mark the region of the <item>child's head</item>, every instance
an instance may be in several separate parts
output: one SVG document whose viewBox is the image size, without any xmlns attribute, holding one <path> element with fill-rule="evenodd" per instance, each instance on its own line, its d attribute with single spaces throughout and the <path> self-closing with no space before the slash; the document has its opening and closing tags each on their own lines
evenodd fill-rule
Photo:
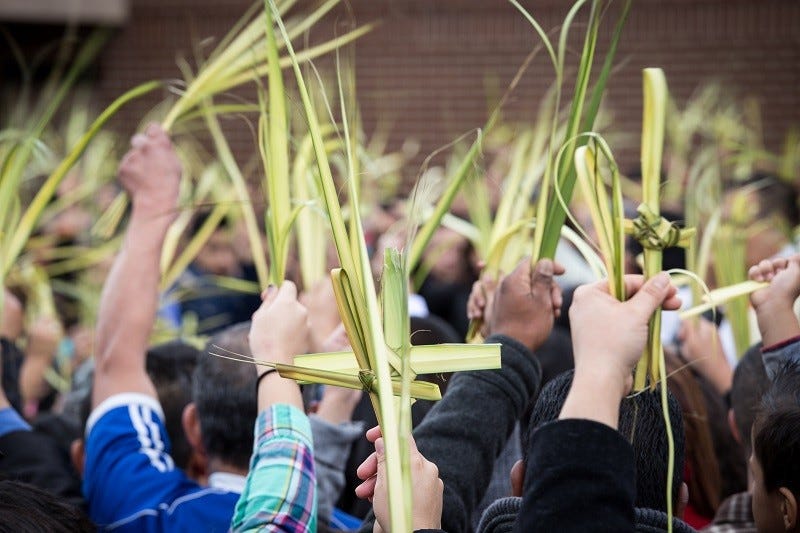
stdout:
<svg viewBox="0 0 800 533">
<path fill-rule="evenodd" d="M 783 367 L 762 400 L 762 409 L 753 426 L 753 450 L 750 460 L 751 480 L 751 491 L 753 498 L 753 512 L 758 532 L 800 531 L 800 522 L 798 518 L 798 503 L 800 499 L 800 364 L 794 362 Z"/>
</svg>

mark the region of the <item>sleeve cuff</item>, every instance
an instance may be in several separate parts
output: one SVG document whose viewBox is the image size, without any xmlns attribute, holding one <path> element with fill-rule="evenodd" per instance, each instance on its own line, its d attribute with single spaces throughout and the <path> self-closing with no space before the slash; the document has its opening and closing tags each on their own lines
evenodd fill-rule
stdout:
<svg viewBox="0 0 800 533">
<path fill-rule="evenodd" d="M 32 429 L 30 425 L 20 416 L 18 412 L 11 407 L 0 409 L 0 437 L 13 432 L 20 431 L 31 431 Z"/>
<path fill-rule="evenodd" d="M 786 347 L 799 341 L 800 341 L 800 335 L 798 335 L 779 342 L 766 347 L 761 347 L 762 354 L 765 353 L 775 351 Z"/>
</svg>

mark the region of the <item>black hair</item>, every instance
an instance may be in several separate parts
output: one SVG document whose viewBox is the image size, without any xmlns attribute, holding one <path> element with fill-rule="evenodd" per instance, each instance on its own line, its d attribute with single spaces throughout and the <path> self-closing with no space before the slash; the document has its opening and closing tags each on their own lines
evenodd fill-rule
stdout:
<svg viewBox="0 0 800 533">
<path fill-rule="evenodd" d="M 760 342 L 748 349 L 738 363 L 734 372 L 730 396 L 731 407 L 734 413 L 734 418 L 746 456 L 749 457 L 751 451 L 751 430 L 757 414 L 759 402 L 769 386 L 769 382 L 763 362 Z"/>
<path fill-rule="evenodd" d="M 619 420 L 619 431 L 632 445 L 635 457 L 636 477 L 636 507 L 666 511 L 665 489 L 667 480 L 668 444 L 662 413 L 660 386 L 653 391 L 647 390 L 626 398 L 620 403 Z M 529 430 L 523 433 L 523 448 L 526 462 L 530 442 L 535 436 L 536 429 L 543 424 L 557 419 L 571 387 L 574 371 L 567 371 L 556 377 L 542 389 L 531 416 Z M 672 501 L 677 502 L 682 481 L 685 447 L 685 435 L 680 405 L 672 394 L 668 392 L 668 409 L 675 447 L 672 486 Z"/>
<path fill-rule="evenodd" d="M 174 340 L 156 345 L 148 349 L 146 357 L 146 366 L 147 372 L 155 387 L 164 415 L 165 425 L 171 445 L 171 457 L 180 468 L 187 468 L 192 449 L 183 430 L 182 419 L 183 410 L 192 400 L 192 377 L 200 351 L 193 346 L 179 340 Z"/>
<path fill-rule="evenodd" d="M 788 361 L 778 371 L 771 385 L 762 398 L 761 409 L 754 424 L 753 452 L 759 463 L 763 472 L 764 487 L 770 492 L 785 486 L 796 495 L 800 495 L 800 361 Z"/>
<path fill-rule="evenodd" d="M 96 528 L 85 514 L 78 508 L 66 503 L 63 499 L 30 484 L 3 479 L 0 483 L 0 533 L 37 533 L 43 531 L 58 533 L 93 532 Z"/>
<path fill-rule="evenodd" d="M 225 355 L 227 351 L 251 357 L 248 341 L 249 321 L 231 326 L 211 337 L 204 352 L 199 354 L 193 378 L 192 394 L 198 413 L 204 447 L 209 456 L 218 458 L 233 466 L 244 470 L 248 469 L 253 445 L 253 429 L 257 414 L 255 387 L 257 373 L 254 365 L 211 356 L 211 352 Z"/>
<path fill-rule="evenodd" d="M 193 217 L 188 230 L 188 234 L 192 236 L 196 235 L 210 217 L 212 212 L 210 209 L 200 209 Z M 231 225 L 230 219 L 225 215 L 220 221 L 216 228 L 219 229 L 229 229 Z"/>
<path fill-rule="evenodd" d="M 761 172 L 755 172 L 741 185 L 755 185 L 755 193 L 759 199 L 758 210 L 755 214 L 755 219 L 763 219 L 772 213 L 779 215 L 787 224 L 790 229 L 800 224 L 800 211 L 798 207 L 796 192 L 792 184 L 771 173 Z"/>
<path fill-rule="evenodd" d="M 182 414 L 186 405 L 192 401 L 192 379 L 197 360 L 202 354 L 198 349 L 180 340 L 174 340 L 150 347 L 146 354 L 146 370 L 154 386 L 164 414 L 164 423 L 171 446 L 170 455 L 177 466 L 186 469 L 192 450 L 184 432 L 182 422 Z M 92 390 L 82 397 L 78 406 L 78 414 L 82 435 L 85 436 L 86 425 L 92 410 Z"/>
</svg>

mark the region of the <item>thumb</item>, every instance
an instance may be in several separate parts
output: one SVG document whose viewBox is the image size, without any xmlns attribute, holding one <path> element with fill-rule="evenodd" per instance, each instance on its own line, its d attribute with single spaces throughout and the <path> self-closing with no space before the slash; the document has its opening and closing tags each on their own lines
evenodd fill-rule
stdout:
<svg viewBox="0 0 800 533">
<path fill-rule="evenodd" d="M 648 318 L 652 315 L 655 310 L 661 306 L 668 294 L 670 283 L 670 279 L 668 274 L 661 272 L 646 282 L 627 303 L 638 313 Z"/>
<path fill-rule="evenodd" d="M 536 284 L 539 283 L 544 285 L 549 289 L 553 281 L 554 269 L 554 265 L 552 261 L 548 259 L 542 259 L 536 263 L 532 277 L 532 284 Z"/>
</svg>

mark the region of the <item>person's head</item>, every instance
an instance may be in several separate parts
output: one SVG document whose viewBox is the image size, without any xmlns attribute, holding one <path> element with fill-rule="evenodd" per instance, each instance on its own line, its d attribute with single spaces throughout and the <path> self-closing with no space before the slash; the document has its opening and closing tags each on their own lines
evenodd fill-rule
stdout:
<svg viewBox="0 0 800 533">
<path fill-rule="evenodd" d="M 764 533 L 791 531 L 800 531 L 800 520 L 798 506 L 800 499 L 800 362 L 790 362 L 780 369 L 773 382 L 762 398 L 760 410 L 753 425 L 752 438 L 752 454 L 750 460 L 752 505 L 757 531 Z"/>
<path fill-rule="evenodd" d="M 194 368 L 200 353 L 196 348 L 180 340 L 175 340 L 153 346 L 148 349 L 146 356 L 146 370 L 155 387 L 157 395 L 165 417 L 164 421 L 170 443 L 170 455 L 178 467 L 186 471 L 189 476 L 195 478 L 197 473 L 191 446 L 182 426 L 182 417 L 184 409 L 192 401 L 192 377 Z M 70 448 L 70 453 L 73 465 L 79 474 L 83 475 L 84 459 L 84 446 L 83 437 L 92 406 L 91 387 L 81 399 L 78 407 L 79 425 L 81 429 L 81 437 L 73 441 Z"/>
<path fill-rule="evenodd" d="M 254 366 L 213 356 L 209 353 L 225 354 L 231 352 L 247 356 L 251 355 L 248 342 L 250 323 L 246 322 L 229 327 L 209 339 L 206 350 L 199 354 L 193 378 L 192 396 L 194 401 L 184 409 L 183 424 L 187 437 L 194 450 L 207 462 L 206 468 L 209 473 L 219 470 L 243 473 L 247 472 L 253 444 L 253 428 L 257 414 L 255 387 L 257 374 Z"/>
<path fill-rule="evenodd" d="M 723 202 L 725 207 L 724 215 L 726 219 L 748 228 L 747 239 L 747 265 L 753 265 L 778 253 L 785 244 L 791 240 L 792 229 L 800 223 L 800 215 L 796 201 L 796 192 L 791 184 L 772 174 L 756 172 L 744 184 L 737 184 L 737 188 L 727 191 Z"/>
<path fill-rule="evenodd" d="M 763 362 L 761 351 L 761 345 L 757 344 L 748 349 L 738 363 L 734 372 L 730 394 L 731 410 L 729 421 L 734 436 L 743 446 L 746 458 L 750 457 L 751 451 L 751 431 L 758 409 L 759 403 L 764 393 L 769 388 L 769 382 Z"/>
<path fill-rule="evenodd" d="M 67 503 L 63 499 L 32 485 L 16 481 L 6 480 L 0 480 L 0 533 L 37 533 L 43 531 L 57 533 L 94 532 L 96 528 L 81 510 Z"/>
<path fill-rule="evenodd" d="M 154 385 L 165 416 L 165 425 L 171 445 L 171 456 L 177 466 L 185 470 L 189 470 L 192 451 L 182 426 L 182 414 L 185 408 L 192 400 L 192 377 L 200 351 L 179 339 L 154 346 L 147 350 L 146 365 L 147 372 Z"/>
<path fill-rule="evenodd" d="M 654 391 L 649 390 L 624 398 L 620 405 L 619 431 L 632 445 L 635 457 L 636 479 L 636 507 L 666 511 L 666 497 L 668 445 L 665 423 L 663 418 L 660 392 L 658 388 Z M 542 389 L 533 410 L 528 431 L 523 431 L 523 449 L 526 453 L 538 427 L 558 418 L 571 386 L 574 371 L 568 371 L 556 377 Z M 679 404 L 672 395 L 668 393 L 668 410 L 675 447 L 672 486 L 672 502 L 679 511 L 675 514 L 680 517 L 680 493 L 684 491 L 682 479 L 685 441 L 682 415 Z M 517 491 L 521 488 L 521 479 L 511 480 Z M 518 477 L 520 468 L 524 473 L 524 468 L 515 465 Z"/>
<path fill-rule="evenodd" d="M 192 264 L 206 274 L 228 276 L 236 274 L 239 267 L 237 257 L 232 242 L 231 230 L 227 219 L 223 219 L 210 236 L 194 259 Z M 202 212 L 196 215 L 191 228 L 191 235 L 196 235 L 207 221 L 210 214 L 209 212 Z"/>
</svg>

